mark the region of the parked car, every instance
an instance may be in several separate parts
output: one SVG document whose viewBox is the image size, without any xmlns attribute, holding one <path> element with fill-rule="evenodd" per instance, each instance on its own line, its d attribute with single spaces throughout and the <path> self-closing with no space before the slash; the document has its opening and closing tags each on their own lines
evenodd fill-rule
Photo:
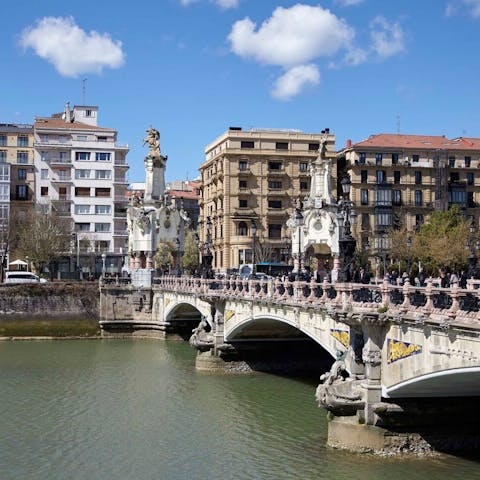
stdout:
<svg viewBox="0 0 480 480">
<path fill-rule="evenodd" d="M 5 283 L 8 284 L 32 283 L 40 283 L 42 284 L 47 283 L 47 280 L 40 277 L 31 272 L 25 271 L 7 271 L 5 274 Z"/>
</svg>

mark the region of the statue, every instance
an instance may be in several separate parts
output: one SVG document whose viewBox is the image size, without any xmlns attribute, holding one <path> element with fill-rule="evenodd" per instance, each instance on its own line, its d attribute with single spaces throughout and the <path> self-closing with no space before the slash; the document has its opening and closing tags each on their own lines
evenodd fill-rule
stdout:
<svg viewBox="0 0 480 480">
<path fill-rule="evenodd" d="M 143 140 L 143 146 L 148 143 L 150 149 L 149 156 L 156 157 L 160 156 L 160 145 L 159 141 L 160 137 L 160 134 L 158 130 L 153 127 L 147 130 L 147 135 Z"/>
</svg>

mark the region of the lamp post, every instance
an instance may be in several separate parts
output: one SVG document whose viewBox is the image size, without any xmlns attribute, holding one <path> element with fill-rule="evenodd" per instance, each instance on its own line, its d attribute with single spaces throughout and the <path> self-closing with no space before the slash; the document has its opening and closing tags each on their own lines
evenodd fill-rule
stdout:
<svg viewBox="0 0 480 480">
<path fill-rule="evenodd" d="M 340 250 L 341 266 L 338 277 L 340 282 L 348 282 L 352 281 L 352 272 L 356 242 L 351 233 L 351 210 L 354 203 L 349 200 L 351 186 L 351 182 L 349 176 L 345 175 L 340 182 L 341 184 L 343 196 L 339 203 L 340 210 L 343 214 L 343 235 L 340 241 Z"/>
<path fill-rule="evenodd" d="M 476 238 L 475 240 L 476 227 L 474 217 L 471 217 L 471 221 L 469 229 L 470 233 L 468 245 L 470 250 L 470 253 L 468 259 L 469 264 L 468 271 L 468 278 L 476 278 L 477 274 L 477 267 L 476 244 Z"/>
<path fill-rule="evenodd" d="M 302 268 L 302 263 L 301 240 L 301 236 L 302 228 L 304 224 L 304 218 L 300 208 L 296 208 L 295 216 L 294 218 L 295 224 L 297 228 L 298 242 L 297 263 L 298 261 L 297 272 L 297 279 L 299 279 Z"/>
<path fill-rule="evenodd" d="M 106 271 L 106 255 L 104 251 L 101 255 L 102 263 L 102 277 L 105 277 Z"/>
<path fill-rule="evenodd" d="M 25 258 L 27 265 L 27 271 L 30 271 L 29 258 L 29 257 L 27 254 Z"/>
<path fill-rule="evenodd" d="M 213 256 L 211 250 L 211 233 L 212 223 L 211 218 L 207 215 L 206 224 L 206 240 L 204 244 L 201 249 L 202 251 L 202 278 L 213 278 L 213 274 L 212 265 Z"/>
<path fill-rule="evenodd" d="M 409 236 L 408 236 L 406 241 L 407 251 L 407 271 L 408 275 L 410 275 L 411 261 L 411 249 L 413 242 L 411 237 Z"/>
<path fill-rule="evenodd" d="M 251 222 L 251 230 L 253 242 L 252 251 L 252 275 L 255 276 L 256 274 L 256 257 L 255 253 L 256 247 L 256 241 L 257 227 L 256 223 L 254 219 L 252 219 Z"/>
</svg>

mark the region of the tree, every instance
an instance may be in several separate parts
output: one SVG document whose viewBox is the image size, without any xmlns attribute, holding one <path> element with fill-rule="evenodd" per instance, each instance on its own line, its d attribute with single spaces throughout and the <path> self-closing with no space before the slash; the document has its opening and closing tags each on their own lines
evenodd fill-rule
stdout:
<svg viewBox="0 0 480 480">
<path fill-rule="evenodd" d="M 432 274 L 436 274 L 439 268 L 449 267 L 454 270 L 458 270 L 467 266 L 469 253 L 467 246 L 470 240 L 470 221 L 463 216 L 457 206 L 453 206 L 446 212 L 434 212 L 431 217 L 429 222 L 424 224 L 417 233 L 413 236 L 412 253 L 415 258 L 421 261 L 427 271 Z"/>
<path fill-rule="evenodd" d="M 172 253 L 173 251 L 173 244 L 166 242 L 159 245 L 155 254 L 154 258 L 155 264 L 157 268 L 164 268 L 168 266 L 172 266 L 174 262 L 174 258 Z"/>
<path fill-rule="evenodd" d="M 195 240 L 195 235 L 193 231 L 189 230 L 186 233 L 184 248 L 184 254 L 182 260 L 182 266 L 188 273 L 193 274 L 195 270 L 199 268 L 199 249 L 197 244 Z"/>
<path fill-rule="evenodd" d="M 53 211 L 45 213 L 38 210 L 34 210 L 25 214 L 22 219 L 11 226 L 12 234 L 12 238 L 15 239 L 16 244 L 11 248 L 24 257 L 28 256 L 29 260 L 35 271 L 41 272 L 45 266 L 49 266 L 62 255 L 70 250 L 71 235 L 70 226 Z"/>
</svg>

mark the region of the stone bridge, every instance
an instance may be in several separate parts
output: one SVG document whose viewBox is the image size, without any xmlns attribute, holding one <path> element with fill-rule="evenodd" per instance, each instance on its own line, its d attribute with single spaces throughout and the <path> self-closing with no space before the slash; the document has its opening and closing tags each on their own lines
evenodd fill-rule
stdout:
<svg viewBox="0 0 480 480">
<path fill-rule="evenodd" d="M 416 451 L 424 449 L 455 450 L 479 445 L 477 403 L 480 392 L 480 294 L 477 282 L 470 281 L 466 290 L 455 285 L 450 289 L 438 288 L 431 279 L 425 287 L 391 285 L 385 282 L 378 285 L 343 284 L 241 280 L 210 280 L 187 277 L 159 277 L 150 288 L 137 288 L 131 285 L 105 284 L 101 286 L 101 325 L 105 334 L 120 332 L 138 334 L 147 331 L 162 335 L 180 333 L 198 348 L 197 368 L 213 368 L 228 364 L 243 344 L 254 345 L 259 349 L 268 342 L 300 340 L 309 337 L 333 357 L 331 369 L 322 376 L 316 394 L 317 402 L 329 411 L 329 445 L 354 449 Z"/>
</svg>

